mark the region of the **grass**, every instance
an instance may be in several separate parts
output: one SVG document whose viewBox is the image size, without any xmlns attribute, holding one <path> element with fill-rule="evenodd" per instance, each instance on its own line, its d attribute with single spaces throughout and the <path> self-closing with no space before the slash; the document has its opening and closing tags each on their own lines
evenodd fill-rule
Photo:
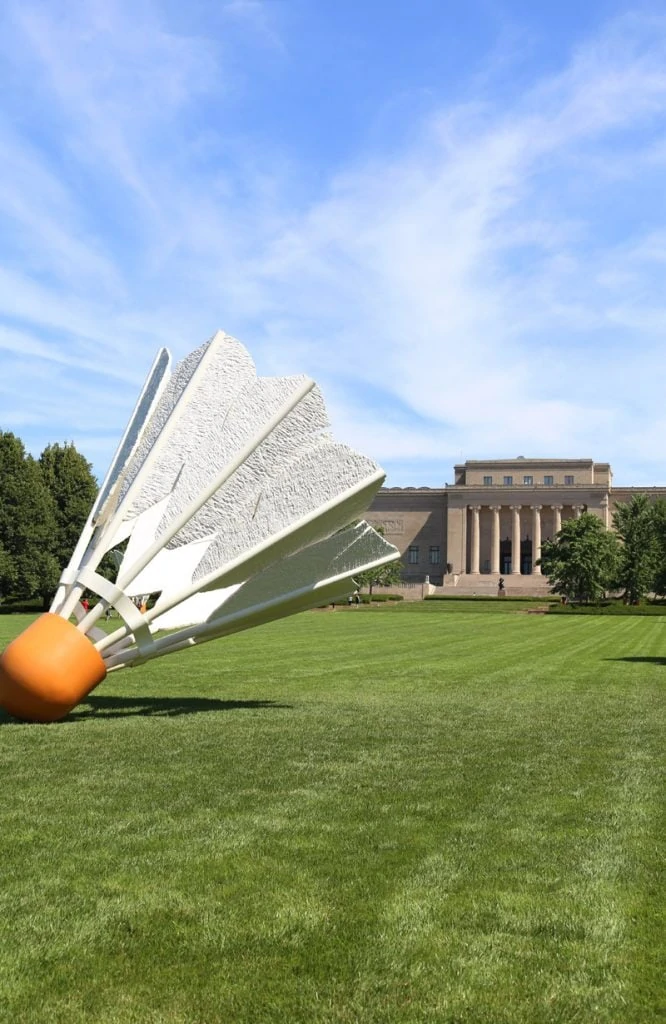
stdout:
<svg viewBox="0 0 666 1024">
<path fill-rule="evenodd" d="M 449 1024 L 634 1024 L 664 1021 L 663 759 L 666 622 L 660 619 L 574 618 L 451 610 L 444 603 L 310 613 L 112 676 L 66 722 L 30 727 L 0 717 L 0 1020 L 20 1024 L 273 1024 L 445 1022 Z M 17 616 L 0 619 L 2 643 L 30 621 Z"/>
</svg>

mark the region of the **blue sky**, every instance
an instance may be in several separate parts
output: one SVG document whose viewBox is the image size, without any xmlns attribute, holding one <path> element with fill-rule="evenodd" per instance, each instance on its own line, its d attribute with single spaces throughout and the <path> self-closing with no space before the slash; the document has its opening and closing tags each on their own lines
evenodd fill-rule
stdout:
<svg viewBox="0 0 666 1024">
<path fill-rule="evenodd" d="M 157 347 L 165 343 L 178 359 L 221 327 L 245 342 L 263 373 L 309 373 L 323 386 L 336 434 L 385 465 L 389 485 L 442 486 L 463 457 L 588 457 L 612 463 L 617 484 L 666 484 L 664 385 L 666 357 L 666 16 L 648 5 L 421 0 L 192 0 L 188 3 L 96 0 L 38 3 L 8 0 L 0 12 L 0 411 L 0 428 L 16 432 L 36 455 L 48 442 L 73 440 L 102 476 Z"/>
</svg>

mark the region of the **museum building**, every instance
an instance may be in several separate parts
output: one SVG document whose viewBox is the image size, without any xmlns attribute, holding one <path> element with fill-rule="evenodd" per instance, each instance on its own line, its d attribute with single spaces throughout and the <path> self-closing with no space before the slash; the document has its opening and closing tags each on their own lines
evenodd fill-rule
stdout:
<svg viewBox="0 0 666 1024">
<path fill-rule="evenodd" d="M 545 460 L 520 457 L 508 460 L 469 460 L 454 467 L 454 482 L 441 488 L 383 488 L 376 496 L 366 517 L 371 524 L 381 526 L 386 537 L 401 551 L 404 582 L 427 582 L 435 586 L 457 586 L 460 591 L 474 591 L 482 581 L 494 587 L 502 575 L 514 589 L 542 591 L 546 589 L 538 564 L 542 541 L 554 537 L 564 521 L 587 511 L 599 517 L 607 528 L 612 527 L 612 514 L 616 503 L 629 501 L 634 494 L 646 493 L 653 498 L 666 498 L 666 487 L 613 487 L 611 465 L 587 459 Z"/>
</svg>

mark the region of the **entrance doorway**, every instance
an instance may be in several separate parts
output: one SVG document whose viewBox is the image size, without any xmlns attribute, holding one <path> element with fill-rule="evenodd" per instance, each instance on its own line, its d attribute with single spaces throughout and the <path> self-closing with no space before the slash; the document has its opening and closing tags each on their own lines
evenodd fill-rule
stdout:
<svg viewBox="0 0 666 1024">
<path fill-rule="evenodd" d="M 509 575 L 512 570 L 512 545 L 510 539 L 500 541 L 500 575 Z M 530 575 L 532 572 L 532 544 L 531 540 L 527 539 L 521 542 L 520 564 L 520 571 L 522 575 Z"/>
<path fill-rule="evenodd" d="M 532 571 L 532 542 L 529 540 L 525 540 L 521 542 L 521 574 L 526 575 L 530 575 Z"/>
<path fill-rule="evenodd" d="M 511 572 L 511 541 L 508 539 L 500 541 L 500 575 L 509 575 Z"/>
</svg>

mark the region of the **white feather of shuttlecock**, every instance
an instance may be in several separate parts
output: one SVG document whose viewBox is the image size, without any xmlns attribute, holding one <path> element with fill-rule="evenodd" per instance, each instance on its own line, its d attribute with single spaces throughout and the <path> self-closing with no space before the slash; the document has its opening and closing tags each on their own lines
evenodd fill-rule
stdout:
<svg viewBox="0 0 666 1024">
<path fill-rule="evenodd" d="M 67 570 L 63 574 L 51 611 L 67 618 L 73 614 L 112 668 L 146 659 L 191 642 L 196 643 L 331 600 L 353 588 L 353 575 L 395 560 L 399 552 L 366 524 L 344 529 L 361 517 L 385 475 L 375 463 L 332 438 L 322 396 L 314 382 L 306 377 L 258 378 L 249 354 L 237 340 L 220 332 L 170 371 L 170 355 L 163 349 L 157 356 Z M 95 623 L 109 606 L 115 607 L 125 624 L 108 636 L 100 637 Z M 104 555 L 112 551 L 117 559 L 117 546 L 125 546 L 114 584 L 97 572 Z M 102 599 L 90 612 L 81 615 L 80 597 L 86 588 Z M 156 639 L 156 631 L 187 626 L 188 637 Z M 139 611 L 134 599 L 147 594 L 160 594 L 154 608 Z"/>
<path fill-rule="evenodd" d="M 244 583 L 216 593 L 216 603 L 203 608 L 207 615 L 199 623 L 155 639 L 152 650 L 145 656 L 138 648 L 109 655 L 106 660 L 109 669 L 135 663 L 247 629 L 310 608 L 329 604 L 346 596 L 354 585 L 354 573 L 383 565 L 395 558 L 395 549 L 365 522 L 360 522 L 320 542 L 279 561 Z M 155 608 L 156 616 L 155 625 L 163 629 L 173 629 L 179 625 L 179 611 L 160 614 L 159 601 Z M 190 599 L 195 602 L 200 598 L 210 599 L 213 595 L 207 594 Z"/>
</svg>

